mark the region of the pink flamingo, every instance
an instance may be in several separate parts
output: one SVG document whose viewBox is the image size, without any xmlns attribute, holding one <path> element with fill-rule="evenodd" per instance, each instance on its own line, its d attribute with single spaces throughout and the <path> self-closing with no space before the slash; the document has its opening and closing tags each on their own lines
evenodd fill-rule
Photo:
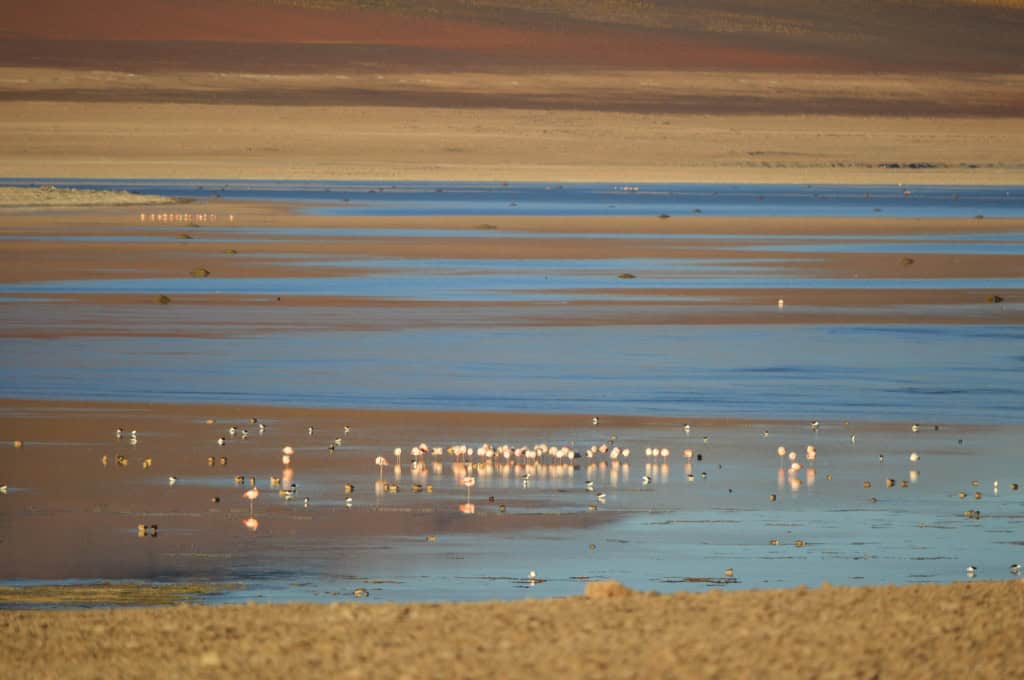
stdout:
<svg viewBox="0 0 1024 680">
<path fill-rule="evenodd" d="M 386 458 L 382 456 L 377 456 L 375 460 L 375 464 L 379 467 L 380 475 L 379 479 L 382 480 L 383 476 L 383 471 L 384 467 L 388 465 L 388 462 Z"/>
<path fill-rule="evenodd" d="M 476 481 L 475 477 L 470 476 L 463 478 L 462 483 L 467 489 L 467 505 L 470 505 L 470 500 L 471 488 L 475 485 Z"/>
<path fill-rule="evenodd" d="M 250 500 L 250 515 L 254 514 L 253 513 L 254 503 L 255 499 L 259 497 L 259 492 L 258 488 L 253 487 L 245 492 L 242 496 Z"/>
</svg>

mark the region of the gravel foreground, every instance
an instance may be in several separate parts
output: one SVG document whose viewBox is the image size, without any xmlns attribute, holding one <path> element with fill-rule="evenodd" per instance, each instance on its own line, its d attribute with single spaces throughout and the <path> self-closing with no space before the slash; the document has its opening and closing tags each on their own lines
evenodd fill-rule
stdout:
<svg viewBox="0 0 1024 680">
<path fill-rule="evenodd" d="M 1012 581 L 933 585 L 852 587 L 662 595 L 633 592 L 614 582 L 588 584 L 585 597 L 504 602 L 406 605 L 353 603 L 202 606 L 74 611 L 0 611 L 0 657 L 11 677 L 58 678 L 113 677 L 122 678 L 219 677 L 244 671 L 247 677 L 279 677 L 312 672 L 318 677 L 574 677 L 1015 677 L 1024 661 L 1017 623 L 1024 600 L 1024 582 Z"/>
</svg>

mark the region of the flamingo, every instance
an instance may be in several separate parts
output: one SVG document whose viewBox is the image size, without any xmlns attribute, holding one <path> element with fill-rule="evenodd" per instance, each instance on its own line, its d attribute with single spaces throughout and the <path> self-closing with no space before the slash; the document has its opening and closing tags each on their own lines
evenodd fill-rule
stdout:
<svg viewBox="0 0 1024 680">
<path fill-rule="evenodd" d="M 254 487 L 249 489 L 243 493 L 243 497 L 250 500 L 250 515 L 253 515 L 254 503 L 255 499 L 259 497 L 259 492 L 258 488 Z"/>
<path fill-rule="evenodd" d="M 377 456 L 375 459 L 375 464 L 379 467 L 380 473 L 379 479 L 382 481 L 383 475 L 383 468 L 389 464 L 386 458 L 382 456 Z"/>
</svg>

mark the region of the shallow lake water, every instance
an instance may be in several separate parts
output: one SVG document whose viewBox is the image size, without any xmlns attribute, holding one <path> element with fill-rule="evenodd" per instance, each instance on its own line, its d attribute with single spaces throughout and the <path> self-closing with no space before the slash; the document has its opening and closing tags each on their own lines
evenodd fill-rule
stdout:
<svg viewBox="0 0 1024 680">
<path fill-rule="evenodd" d="M 97 574 L 129 579 L 241 581 L 244 587 L 211 600 L 338 600 L 365 586 L 375 601 L 506 599 L 580 593 L 585 579 L 615 578 L 635 588 L 661 590 L 958 580 L 972 563 L 982 578 L 1010 578 L 1009 564 L 1024 561 L 1024 494 L 1010 487 L 1024 481 L 1024 328 L 1000 321 L 990 304 L 961 305 L 962 323 L 917 323 L 896 311 L 891 322 L 859 322 L 856 315 L 821 323 L 631 323 L 628 314 L 579 326 L 559 311 L 579 302 L 599 303 L 633 287 L 672 292 L 677 303 L 713 301 L 719 289 L 787 291 L 1021 290 L 1024 266 L 1018 276 L 865 278 L 793 271 L 791 254 L 924 254 L 1024 257 L 1022 233 L 854 235 L 708 234 L 697 228 L 685 234 L 655 236 L 683 250 L 714 238 L 729 255 L 715 259 L 680 256 L 594 259 L 341 258 L 327 255 L 270 256 L 260 275 L 200 279 L 151 276 L 139 262 L 114 277 L 56 279 L 0 284 L 1 399 L 111 403 L 92 414 L 108 431 L 121 424 L 117 403 L 283 406 L 310 408 L 493 412 L 563 414 L 566 422 L 550 429 L 505 427 L 444 433 L 431 444 L 575 442 L 578 451 L 616 436 L 634 451 L 630 461 L 576 459 L 575 465 L 482 467 L 476 474 L 473 516 L 462 513 L 461 466 L 450 459 L 415 474 L 407 464 L 380 474 L 372 459 L 402 445 L 383 432 L 348 449 L 340 470 L 327 463 L 320 439 L 315 466 L 295 466 L 300 501 L 260 498 L 260 530 L 250 533 L 239 522 L 250 510 L 226 477 L 184 470 L 172 490 L 161 475 L 124 482 L 125 509 L 95 511 L 96 562 L 61 574 L 61 583 Z M 47 182 L 89 188 L 119 188 L 181 196 L 310 202 L 309 212 L 342 215 L 626 215 L 645 214 L 850 217 L 1024 217 L 1024 190 L 1019 187 L 883 187 L 519 185 L 409 183 L 395 186 L 361 183 Z M 317 242 L 333 239 L 625 239 L 623 234 L 530 234 L 508 230 L 303 228 L 283 224 L 272 227 L 207 227 L 202 237 L 211 243 Z M 65 505 L 45 480 L 21 485 L 16 457 L 0 461 L 9 494 L 0 497 L 0 540 L 46 517 L 85 510 Z M 89 234 L 75 230 L 6 233 L 4 241 L 148 243 L 165 239 L 181 227 L 148 225 Z M 114 445 L 108 440 L 70 440 L 58 429 L 25 447 L 91 479 L 98 454 Z M 230 296 L 341 296 L 370 304 L 336 309 L 282 306 L 255 313 L 231 306 Z M 106 304 L 104 296 L 157 294 L 223 297 L 211 305 Z M 133 529 L 149 498 L 161 498 L 161 539 L 140 545 Z M 781 444 L 800 453 L 815 444 L 821 456 L 795 478 L 782 470 L 774 449 Z M 273 457 L 285 441 L 272 427 L 266 439 L 229 443 L 233 457 L 250 448 Z M 590 426 L 589 416 L 669 417 L 671 425 Z M 515 324 L 513 303 L 550 305 L 542 323 Z M 39 582 L 19 561 L 0 566 L 2 582 Z M 431 307 L 392 309 L 379 302 L 476 304 L 448 309 L 436 320 Z M 262 481 L 281 470 L 253 455 L 245 463 Z M 204 458 L 219 452 L 208 437 L 181 450 Z M 671 447 L 669 460 L 652 462 L 642 455 L 647 445 Z M 226 503 L 216 513 L 194 504 L 222 492 Z M 371 493 L 381 478 L 405 487 L 401 494 Z M 350 509 L 340 488 L 348 480 L 363 491 Z M 679 452 L 690 445 L 705 458 L 688 469 Z M 30 418 L 15 403 L 5 400 L 0 416 Z M 414 479 L 437 486 L 433 494 L 409 494 Z M 707 425 L 711 418 L 735 418 L 740 424 Z M 639 308 L 657 295 L 630 296 Z M 24 550 L 46 551 L 45 539 Z M 638 281 L 616 279 L 625 270 Z"/>
</svg>

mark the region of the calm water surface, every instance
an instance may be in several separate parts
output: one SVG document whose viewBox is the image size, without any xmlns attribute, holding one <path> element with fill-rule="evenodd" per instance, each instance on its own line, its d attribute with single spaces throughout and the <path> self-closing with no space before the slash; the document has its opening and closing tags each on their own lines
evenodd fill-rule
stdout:
<svg viewBox="0 0 1024 680">
<path fill-rule="evenodd" d="M 341 409 L 359 408 L 666 416 L 697 423 L 690 441 L 677 428 L 630 432 L 634 453 L 651 443 L 674 449 L 669 463 L 651 465 L 636 453 L 629 465 L 588 466 L 585 459 L 557 473 L 535 470 L 526 489 L 517 468 L 480 475 L 474 494 L 481 514 L 496 512 L 485 497 L 500 496 L 514 513 L 549 515 L 572 527 L 482 531 L 456 509 L 464 494 L 450 461 L 428 477 L 438 488 L 432 497 L 376 495 L 346 509 L 339 487 L 348 478 L 369 489 L 377 478 L 374 446 L 351 452 L 367 465 L 341 475 L 296 473 L 302 495 L 313 498 L 311 509 L 268 498 L 259 532 L 245 533 L 234 517 L 207 520 L 196 532 L 235 557 L 183 575 L 155 543 L 151 567 L 138 578 L 241 580 L 246 588 L 214 599 L 333 600 L 366 586 L 375 600 L 468 600 L 579 593 L 582 578 L 614 578 L 636 588 L 662 590 L 958 580 L 973 563 L 983 578 L 1008 578 L 1008 564 L 1024 561 L 1024 495 L 1008 487 L 1024 480 L 1020 451 L 1024 412 L 1024 329 L 992 319 L 961 324 L 859 323 L 856 318 L 814 325 L 557 323 L 560 306 L 583 300 L 597 302 L 631 286 L 676 291 L 678 301 L 707 299 L 715 288 L 786 290 L 1021 290 L 1024 276 L 974 279 L 867 279 L 792 275 L 785 253 L 1024 255 L 1024 235 L 1013 233 L 809 236 L 692 234 L 658 237 L 684 248 L 714 238 L 736 253 L 765 252 L 770 259 L 613 258 L 608 260 L 466 260 L 279 258 L 280 266 L 308 268 L 308 276 L 278 276 L 272 263 L 260 278 L 153 278 L 140 266 L 110 279 L 49 280 L 0 285 L 1 398 L 308 406 Z M 913 187 L 669 186 L 440 184 L 140 182 L 46 182 L 88 188 L 121 188 L 178 196 L 310 202 L 310 213 L 345 215 L 613 215 L 744 216 L 1024 217 L 1024 188 Z M 153 305 L 103 305 L 102 295 L 121 294 L 304 295 L 492 305 L 497 315 L 510 302 L 550 303 L 555 323 L 485 325 L 471 307 L 424 328 L 418 321 L 431 313 L 353 307 L 333 314 L 352 323 L 318 328 L 315 308 L 269 311 L 258 319 L 224 305 L 197 309 L 171 321 Z M 301 229 L 282 226 L 205 229 L 203 237 L 214 243 L 269 242 L 284 238 L 502 239 L 567 237 L 484 230 Z M 437 543 L 418 534 L 339 533 L 328 538 L 303 528 L 350 514 L 371 527 L 389 512 L 429 512 Z M 180 229 L 157 225 L 94 236 L 73 233 L 7 234 L 5 240 L 148 242 Z M 812 442 L 822 451 L 814 475 L 795 488 L 780 470 L 774 448 L 780 442 L 798 450 Z M 616 433 L 568 423 L 562 431 L 518 433 L 520 444 L 556 440 L 588 445 Z M 706 455 L 690 482 L 678 450 L 691 441 Z M 751 427 L 717 430 L 698 423 L 722 416 L 753 420 Z M 9 497 L 31 504 L 47 491 L 12 483 Z M 211 480 L 183 475 L 178 489 L 210 489 Z M 55 433 L 49 445 L 70 452 L 96 442 L 65 442 Z M 111 530 L 133 547 L 132 517 Z M 608 495 L 596 512 L 587 479 Z M 70 304 L 63 295 L 95 293 L 99 301 Z M 911 435 L 911 422 L 938 424 L 942 429 Z M 956 492 L 981 489 L 984 501 L 960 500 Z M 0 539 L 12 521 L 0 499 Z M 388 316 L 389 325 L 367 330 L 365 320 Z M 804 424 L 814 417 L 826 424 L 816 435 Z M 886 478 L 908 482 L 907 488 L 885 489 Z M 32 578 L 32 574 L 6 571 L 8 582 Z M 971 507 L 984 510 L 981 521 L 963 517 Z M 720 582 L 725 567 L 735 568 L 736 581 Z M 620 271 L 636 273 L 638 282 L 615 279 Z M 907 463 L 910 450 L 922 454 L 920 466 Z M 625 235 L 572 235 L 613 241 Z M 18 471 L 9 460 L 0 467 L 7 477 Z M 160 520 L 174 540 L 175 519 Z"/>
</svg>

